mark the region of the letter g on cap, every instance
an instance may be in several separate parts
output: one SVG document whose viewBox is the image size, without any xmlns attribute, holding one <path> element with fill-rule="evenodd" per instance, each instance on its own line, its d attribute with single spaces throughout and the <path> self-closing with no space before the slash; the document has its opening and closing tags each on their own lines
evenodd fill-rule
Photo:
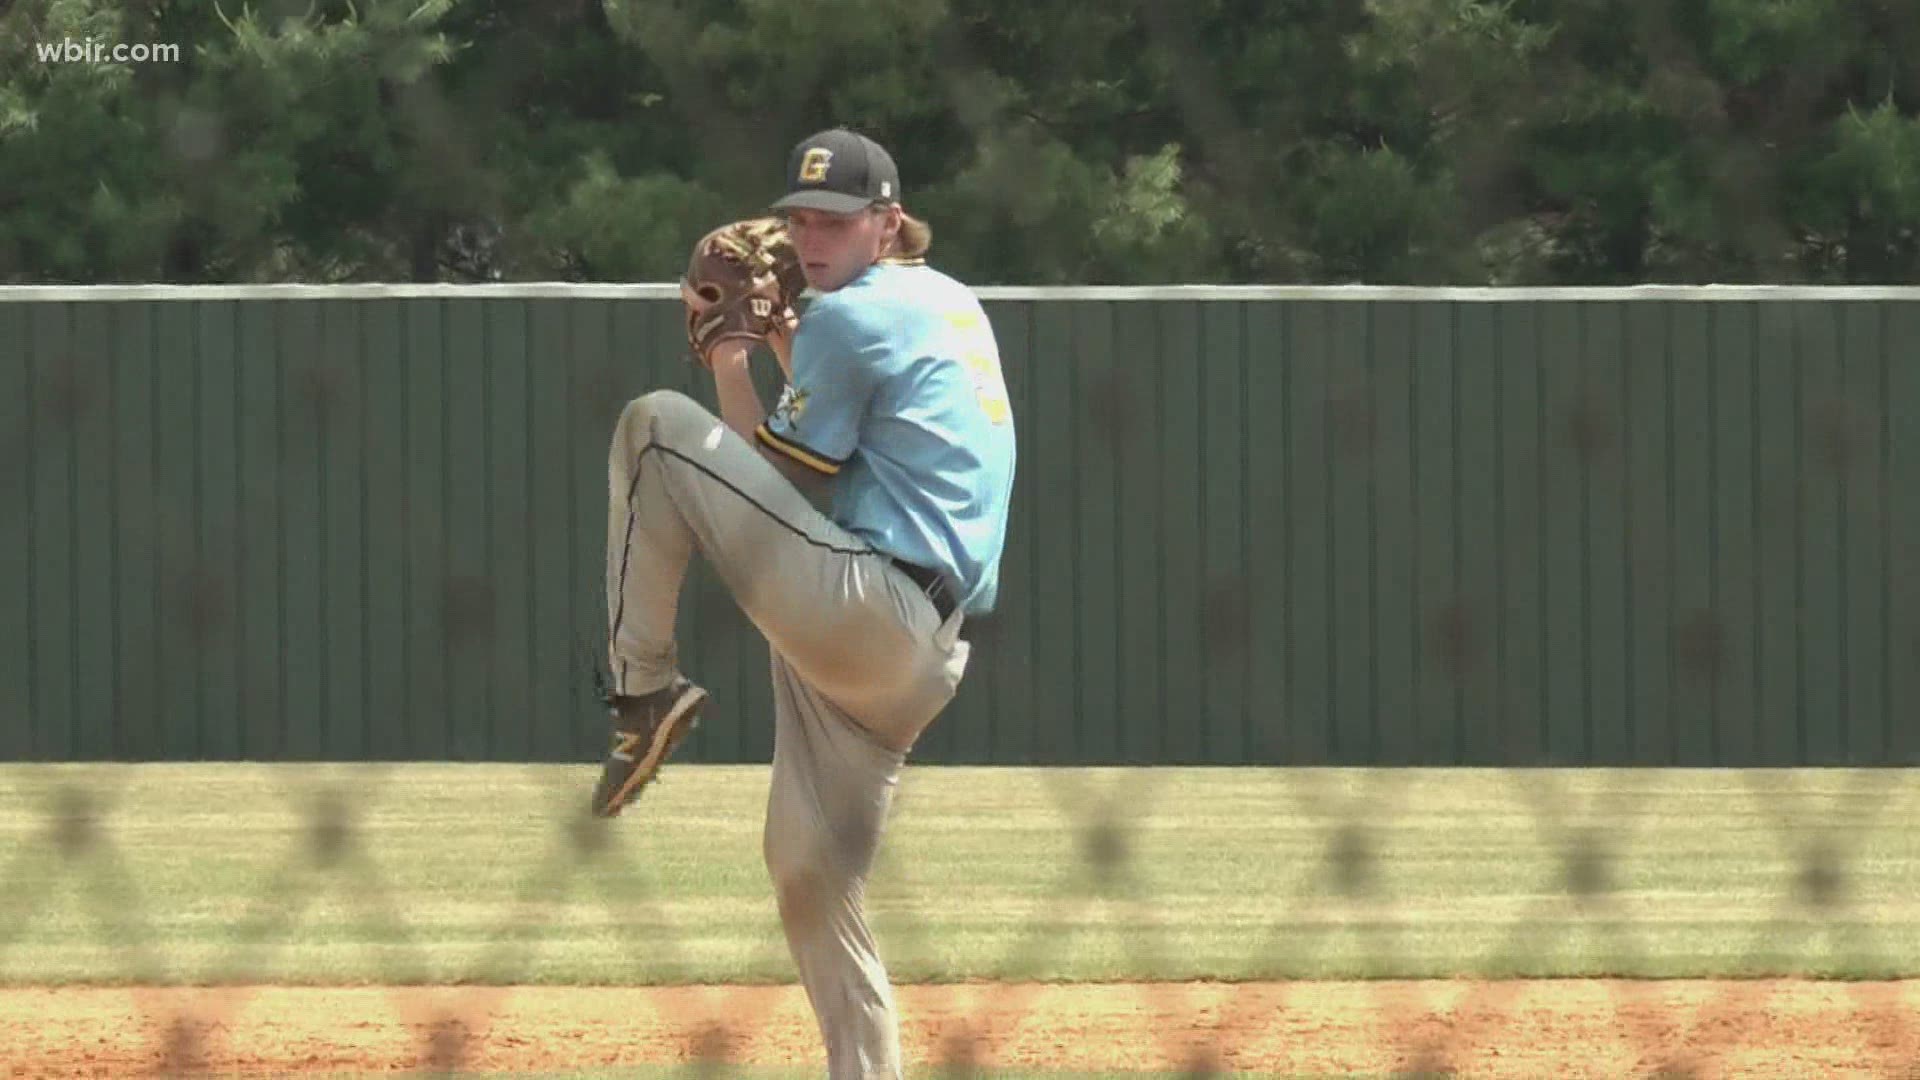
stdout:
<svg viewBox="0 0 1920 1080">
<path fill-rule="evenodd" d="M 807 150 L 803 157 L 798 176 L 798 181 L 806 183 L 818 183 L 824 181 L 832 155 L 832 150 L 816 147 Z"/>
</svg>

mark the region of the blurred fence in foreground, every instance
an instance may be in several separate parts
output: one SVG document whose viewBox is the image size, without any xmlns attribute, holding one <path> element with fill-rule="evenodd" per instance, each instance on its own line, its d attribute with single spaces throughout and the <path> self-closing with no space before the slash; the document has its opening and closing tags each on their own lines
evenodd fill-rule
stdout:
<svg viewBox="0 0 1920 1080">
<path fill-rule="evenodd" d="M 1920 987 L 1914 976 L 1913 770 L 1491 771 L 1285 769 L 1252 788 L 1226 770 L 1056 770 L 910 771 L 867 906 L 897 983 L 911 1076 L 1038 1078 L 1069 1067 L 1163 1069 L 1179 1076 L 1594 1077 L 1850 1076 L 1907 1080 L 1920 1064 Z M 747 1076 L 746 1064 L 819 1062 L 819 1044 L 799 988 L 746 985 L 715 936 L 749 937 L 741 912 L 763 903 L 753 969 L 777 973 L 782 940 L 748 870 L 759 825 L 751 777 L 730 796 L 674 765 L 663 787 L 615 824 L 584 817 L 592 770 L 323 766 L 15 767 L 0 787 L 0 1052 L 10 1076 L 473 1074 Z M 1101 948 L 1123 985 L 1060 984 Z M 1228 896 L 1205 879 L 1244 880 L 1249 862 L 1273 867 L 1256 893 Z M 962 943 L 1013 912 L 1016 929 L 1003 946 Z M 586 947 L 594 962 L 565 968 L 569 987 L 543 961 Z M 1209 931 L 1232 934 L 1231 945 L 1183 955 Z M 666 977 L 682 985 L 645 992 L 622 986 Z M 912 989 L 931 972 L 965 986 Z M 1051 857 L 1023 864 L 1037 834 Z M 983 798 L 1007 816 L 984 828 Z M 1170 861 L 1169 844 L 1205 845 Z"/>
</svg>

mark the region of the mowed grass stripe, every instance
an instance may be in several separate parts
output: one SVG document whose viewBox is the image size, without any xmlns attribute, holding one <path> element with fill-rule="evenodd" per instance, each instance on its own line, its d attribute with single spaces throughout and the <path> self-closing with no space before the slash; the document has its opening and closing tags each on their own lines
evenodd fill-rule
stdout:
<svg viewBox="0 0 1920 1080">
<path fill-rule="evenodd" d="M 891 968 L 900 982 L 1014 978 L 1085 980 L 1634 975 L 1656 977 L 1792 974 L 1880 978 L 1920 974 L 1920 840 L 1908 826 L 1917 804 L 1915 771 L 1063 770 L 910 767 L 867 899 Z M 581 816 L 593 766 L 164 764 L 0 766 L 0 980 L 15 984 L 107 983 L 148 980 L 313 983 L 413 981 L 574 983 L 787 982 L 793 979 L 760 855 L 767 768 L 678 766 L 621 821 L 594 824 Z"/>
</svg>

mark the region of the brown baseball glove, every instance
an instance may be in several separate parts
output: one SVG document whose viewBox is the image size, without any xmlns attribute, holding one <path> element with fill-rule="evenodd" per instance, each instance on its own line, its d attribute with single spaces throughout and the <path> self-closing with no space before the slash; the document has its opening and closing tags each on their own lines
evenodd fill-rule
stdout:
<svg viewBox="0 0 1920 1080">
<path fill-rule="evenodd" d="M 806 285 L 784 221 L 770 216 L 730 222 L 704 235 L 696 245 L 680 288 L 686 309 L 688 339 L 694 360 L 711 369 L 712 349 L 723 341 L 739 339 L 763 343 L 776 328 L 791 327 L 796 317 L 793 307 Z"/>
</svg>

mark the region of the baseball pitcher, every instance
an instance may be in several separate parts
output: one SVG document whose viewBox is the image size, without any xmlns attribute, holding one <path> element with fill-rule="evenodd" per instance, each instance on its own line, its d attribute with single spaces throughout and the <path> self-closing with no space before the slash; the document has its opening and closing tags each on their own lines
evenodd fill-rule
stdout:
<svg viewBox="0 0 1920 1080">
<path fill-rule="evenodd" d="M 787 191 L 766 217 L 716 228 L 697 245 L 682 287 L 693 354 L 715 377 L 720 418 L 683 395 L 658 391 L 628 403 L 610 445 L 607 567 L 613 744 L 591 803 L 596 815 L 614 817 L 653 779 L 709 698 L 677 668 L 676 602 L 692 555 L 702 554 L 770 645 L 776 738 L 763 847 L 788 945 L 820 1027 L 833 1080 L 903 1076 L 893 995 L 863 911 L 863 893 L 902 765 L 915 742 L 958 691 L 970 650 L 959 635 L 965 617 L 994 609 L 1015 467 L 1015 431 L 994 334 L 980 304 L 964 285 L 925 264 L 929 227 L 904 212 L 896 163 L 879 144 L 839 128 L 804 139 L 788 158 Z M 768 414 L 748 373 L 749 349 L 766 342 L 788 378 L 776 407 Z M 794 310 L 803 284 L 816 292 L 802 317 Z"/>
</svg>

